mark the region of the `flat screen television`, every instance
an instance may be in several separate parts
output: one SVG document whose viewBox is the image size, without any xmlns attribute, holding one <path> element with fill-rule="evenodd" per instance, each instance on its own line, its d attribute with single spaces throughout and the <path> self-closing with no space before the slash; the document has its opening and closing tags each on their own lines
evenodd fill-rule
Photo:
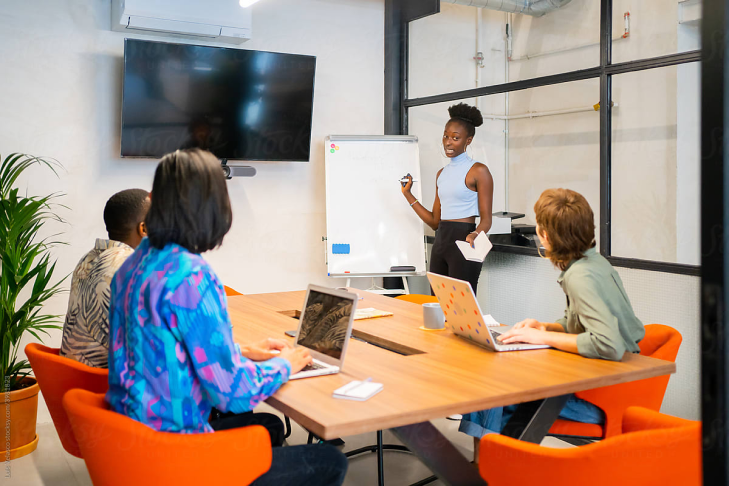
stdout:
<svg viewBox="0 0 729 486">
<path fill-rule="evenodd" d="M 197 147 L 207 149 L 221 159 L 280 161 L 309 161 L 313 104 L 314 80 L 316 58 L 313 56 L 125 39 L 121 147 L 121 157 L 158 158 L 177 149 Z"/>
</svg>

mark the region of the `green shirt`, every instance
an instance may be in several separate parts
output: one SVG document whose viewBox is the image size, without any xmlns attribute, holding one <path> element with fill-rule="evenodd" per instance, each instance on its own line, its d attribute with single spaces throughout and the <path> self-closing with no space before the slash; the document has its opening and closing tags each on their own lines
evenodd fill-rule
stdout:
<svg viewBox="0 0 729 486">
<path fill-rule="evenodd" d="M 558 281 L 566 295 L 567 305 L 564 318 L 555 321 L 562 325 L 567 333 L 577 334 L 577 345 L 579 354 L 586 357 L 613 360 L 620 360 L 626 351 L 634 353 L 641 352 L 637 343 L 646 335 L 643 324 L 635 315 L 619 275 L 606 259 L 597 252 L 594 247 L 584 252 L 584 258 L 572 261 L 564 272 L 560 274 Z"/>
</svg>

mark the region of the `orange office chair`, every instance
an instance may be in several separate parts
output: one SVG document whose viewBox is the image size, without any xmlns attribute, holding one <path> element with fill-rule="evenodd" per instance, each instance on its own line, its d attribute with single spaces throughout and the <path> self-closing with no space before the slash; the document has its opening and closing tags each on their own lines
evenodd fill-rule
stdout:
<svg viewBox="0 0 729 486">
<path fill-rule="evenodd" d="M 701 423 L 682 419 L 637 407 L 631 407 L 624 413 L 622 425 L 623 434 L 595 443 L 581 447 L 564 449 L 548 448 L 496 434 L 490 434 L 483 437 L 480 443 L 479 467 L 481 475 L 491 486 L 522 484 L 539 484 L 545 486 L 575 486 L 588 484 L 592 486 L 630 486 L 701 485 L 702 478 L 701 459 Z"/>
<path fill-rule="evenodd" d="M 93 484 L 107 486 L 155 486 L 165 484 L 173 484 L 178 486 L 234 483 L 244 485 L 249 484 L 270 469 L 272 455 L 269 435 L 264 427 L 258 425 L 209 433 L 189 434 L 158 432 L 143 424 L 123 415 L 108 410 L 103 394 L 95 394 L 85 390 L 72 390 L 65 395 L 63 403 L 84 458 Z"/>
<path fill-rule="evenodd" d="M 81 452 L 72 430 L 66 413 L 62 406 L 62 398 L 67 391 L 74 388 L 79 388 L 96 393 L 105 393 L 108 388 L 108 370 L 104 369 L 91 367 L 66 357 L 59 356 L 59 348 L 50 348 L 34 342 L 26 346 L 25 351 L 50 413 L 55 427 L 65 450 L 76 457 L 82 458 Z"/>
<path fill-rule="evenodd" d="M 436 303 L 439 301 L 435 296 L 419 294 L 405 294 L 394 297 L 397 299 L 417 304 L 430 303 Z"/>
<path fill-rule="evenodd" d="M 594 389 L 576 393 L 576 396 L 597 406 L 605 412 L 606 420 L 604 426 L 558 419 L 550 429 L 549 434 L 572 443 L 580 445 L 585 443 L 584 439 L 602 439 L 620 434 L 624 411 L 631 406 L 638 406 L 656 411 L 660 409 L 670 376 L 666 375 L 658 377 Z M 668 326 L 657 324 L 645 325 L 646 335 L 639 344 L 641 355 L 674 362 L 683 338 L 679 332 Z"/>
<path fill-rule="evenodd" d="M 243 294 L 235 290 L 230 287 L 224 285 L 225 295 L 228 296 L 232 296 L 243 295 Z"/>
</svg>

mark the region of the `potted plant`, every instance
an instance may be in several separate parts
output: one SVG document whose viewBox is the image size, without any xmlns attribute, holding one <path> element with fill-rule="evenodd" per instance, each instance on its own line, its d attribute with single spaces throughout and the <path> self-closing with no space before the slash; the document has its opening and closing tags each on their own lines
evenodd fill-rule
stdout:
<svg viewBox="0 0 729 486">
<path fill-rule="evenodd" d="M 35 165 L 44 166 L 57 175 L 55 167 L 60 165 L 55 161 L 23 154 L 11 154 L 4 159 L 0 168 L 0 376 L 4 380 L 0 384 L 3 394 L 2 413 L 6 425 L 3 443 L 4 460 L 8 460 L 23 456 L 35 450 L 38 439 L 36 433 L 38 384 L 30 374 L 31 369 L 27 360 L 18 358 L 18 352 L 21 341 L 26 332 L 42 342 L 41 334 L 48 334 L 48 329 L 61 329 L 59 316 L 43 313 L 43 306 L 50 298 L 62 291 L 61 285 L 64 279 L 52 284 L 56 261 L 51 259 L 51 249 L 59 243 L 39 236 L 41 230 L 48 221 L 63 221 L 56 213 L 58 193 L 42 196 L 23 195 L 14 185 L 18 178 L 29 168 Z"/>
</svg>

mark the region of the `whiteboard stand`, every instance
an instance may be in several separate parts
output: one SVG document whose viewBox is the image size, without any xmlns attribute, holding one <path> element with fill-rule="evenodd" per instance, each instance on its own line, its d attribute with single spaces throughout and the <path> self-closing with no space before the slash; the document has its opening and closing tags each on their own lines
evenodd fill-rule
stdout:
<svg viewBox="0 0 729 486">
<path fill-rule="evenodd" d="M 396 294 L 401 295 L 406 295 L 410 293 L 406 275 L 400 275 L 403 283 L 404 289 L 386 289 L 375 284 L 375 277 L 391 277 L 399 275 L 386 274 L 378 275 L 366 276 L 371 278 L 372 280 L 370 288 L 366 289 L 369 292 L 384 295 Z M 347 277 L 346 283 L 345 287 L 351 287 L 351 278 L 365 277 L 363 276 L 354 276 L 352 277 Z"/>
</svg>

